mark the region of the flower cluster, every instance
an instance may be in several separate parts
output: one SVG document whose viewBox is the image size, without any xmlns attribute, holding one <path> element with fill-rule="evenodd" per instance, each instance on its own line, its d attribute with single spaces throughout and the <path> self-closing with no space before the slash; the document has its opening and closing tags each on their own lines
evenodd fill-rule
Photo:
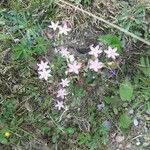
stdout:
<svg viewBox="0 0 150 150">
<path fill-rule="evenodd" d="M 53 29 L 55 32 L 58 28 L 59 32 L 57 33 L 60 35 L 64 35 L 62 34 L 67 35 L 68 35 L 68 32 L 71 31 L 71 28 L 68 28 L 67 23 L 65 23 L 61 26 L 60 24 L 59 26 L 59 22 L 53 23 L 55 22 L 51 21 L 51 25 L 48 26 L 48 27 Z"/>
<path fill-rule="evenodd" d="M 69 81 L 66 77 L 66 79 L 61 79 L 60 85 L 63 87 L 61 88 L 57 91 L 57 98 L 59 98 L 64 99 L 67 94 L 68 94 L 66 89 L 65 88 L 69 86 L 70 80 Z M 58 110 L 61 110 L 61 108 L 64 108 L 64 103 L 63 105 L 64 102 L 62 100 L 60 101 L 57 100 L 57 104 L 54 106 L 58 108 Z"/>
<path fill-rule="evenodd" d="M 44 62 L 41 60 L 40 64 L 37 64 L 38 68 L 39 78 L 42 79 L 43 79 L 47 81 L 48 79 L 51 75 L 50 72 L 51 74 L 51 70 L 49 65 L 48 67 L 48 62 L 46 62 L 48 61 Z"/>
<path fill-rule="evenodd" d="M 69 78 L 72 75 L 78 75 L 80 72 L 81 68 L 84 69 L 84 68 L 82 67 L 86 65 L 78 61 L 78 58 L 75 58 L 73 54 L 71 54 L 71 53 L 67 47 L 60 47 L 59 50 L 55 49 L 55 52 L 58 52 L 61 57 L 65 59 L 67 67 L 65 74 L 70 76 L 67 78 L 63 78 L 59 84 L 59 88 L 56 95 L 57 101 L 56 100 L 57 104 L 54 106 L 59 110 L 60 110 L 66 107 L 64 105 L 64 100 L 69 93 L 67 90 L 67 86 L 68 87 L 70 82 Z M 95 72 L 100 72 L 98 71 L 105 67 L 105 63 L 101 62 L 100 60 L 102 56 L 107 55 L 105 56 L 109 59 L 115 60 L 118 55 L 119 57 L 119 54 L 117 52 L 117 48 L 113 48 L 109 47 L 108 48 L 107 50 L 102 50 L 102 46 L 101 45 L 97 45 L 95 46 L 94 44 L 90 46 L 90 52 L 88 53 L 90 57 L 90 58 L 87 64 L 87 68 Z M 40 64 L 36 64 L 38 65 L 38 72 L 40 76 L 39 77 L 40 79 L 44 79 L 47 81 L 48 79 L 51 75 L 51 70 L 49 64 L 48 66 L 48 62 L 44 62 L 42 60 Z M 55 22 L 51 22 L 51 26 L 50 24 L 49 28 L 52 28 L 55 32 L 58 28 L 59 30 L 59 34 L 62 34 L 67 35 L 68 33 L 71 29 L 67 27 L 67 25 L 66 23 L 62 26 L 59 25 L 59 22 L 53 23 Z"/>
<path fill-rule="evenodd" d="M 95 46 L 95 48 L 92 44 L 90 47 L 91 52 L 90 50 L 89 55 L 92 55 L 93 57 L 93 59 L 90 59 L 88 65 L 89 63 L 89 69 L 91 69 L 96 72 L 97 72 L 104 67 L 104 63 L 100 62 L 98 58 L 99 56 L 100 55 L 104 52 L 108 58 L 116 59 L 117 55 L 118 57 L 119 55 L 117 52 L 117 48 L 114 48 L 114 49 L 109 46 L 108 49 L 109 50 L 105 50 L 103 51 L 99 45 Z"/>
</svg>

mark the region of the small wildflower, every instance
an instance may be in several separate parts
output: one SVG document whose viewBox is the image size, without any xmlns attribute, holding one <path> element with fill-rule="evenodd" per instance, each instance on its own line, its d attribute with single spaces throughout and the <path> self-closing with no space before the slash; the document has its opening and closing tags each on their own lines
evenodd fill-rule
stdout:
<svg viewBox="0 0 150 150">
<path fill-rule="evenodd" d="M 61 34 L 68 35 L 68 32 L 72 30 L 66 26 L 68 25 L 65 23 L 62 28 L 60 25 L 59 30 L 59 34 L 60 34 L 63 35 Z"/>
<path fill-rule="evenodd" d="M 100 48 L 98 44 L 96 47 L 95 46 L 94 48 L 92 44 L 90 47 L 91 52 L 90 50 L 89 54 L 95 56 L 97 58 L 99 54 L 100 54 L 104 51 L 100 50 Z"/>
<path fill-rule="evenodd" d="M 60 109 L 64 108 L 64 104 L 63 103 L 65 102 L 61 101 L 57 101 L 57 104 L 54 106 L 58 108 L 58 110 L 62 110 Z"/>
<path fill-rule="evenodd" d="M 70 86 L 69 85 L 70 81 L 66 78 L 67 79 L 61 79 L 61 83 L 60 84 L 64 87 Z"/>
<path fill-rule="evenodd" d="M 53 23 L 55 22 L 51 21 L 51 25 L 48 26 L 48 27 L 53 29 L 55 32 L 57 29 L 57 28 L 61 27 L 57 24 L 59 24 L 59 22 Z"/>
<path fill-rule="evenodd" d="M 108 58 L 116 59 L 117 55 L 118 57 L 119 55 L 117 52 L 117 48 L 111 48 L 109 45 L 108 50 L 103 51 L 106 53 L 106 54 Z"/>
<path fill-rule="evenodd" d="M 64 98 L 67 94 L 66 90 L 64 89 L 60 89 L 57 93 L 57 97 L 59 97 L 63 99 L 64 99 Z"/>
<path fill-rule="evenodd" d="M 60 50 L 60 54 L 63 55 L 61 56 L 67 58 L 69 56 L 69 52 L 67 48 L 62 47 Z"/>
<path fill-rule="evenodd" d="M 73 62 L 69 64 L 68 63 L 69 71 L 70 72 L 74 72 L 72 73 L 78 74 L 79 72 L 80 67 L 81 69 L 81 64 L 79 63 L 76 62 L 78 61 L 75 61 Z"/>
<path fill-rule="evenodd" d="M 45 79 L 47 81 L 49 79 L 47 78 L 51 76 L 50 72 L 51 72 L 50 68 L 49 70 L 43 70 L 38 72 L 40 76 L 39 75 L 39 79 Z"/>
<path fill-rule="evenodd" d="M 98 59 L 93 60 L 95 61 L 91 60 L 89 60 L 89 68 L 95 71 L 95 72 L 99 72 L 97 71 L 105 66 L 104 65 L 103 63 L 98 61 Z"/>
<path fill-rule="evenodd" d="M 44 70 L 50 68 L 48 65 L 48 62 L 43 62 L 41 59 L 41 63 L 36 65 L 40 68 L 38 68 L 39 72 L 40 70 Z"/>
<path fill-rule="evenodd" d="M 12 135 L 11 134 L 9 131 L 6 131 L 4 134 L 5 137 L 8 138 Z"/>
</svg>

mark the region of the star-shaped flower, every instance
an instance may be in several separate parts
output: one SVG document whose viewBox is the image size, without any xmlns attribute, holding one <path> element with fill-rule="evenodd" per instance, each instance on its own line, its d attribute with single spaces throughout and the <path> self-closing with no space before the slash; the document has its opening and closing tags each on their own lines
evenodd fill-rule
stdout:
<svg viewBox="0 0 150 150">
<path fill-rule="evenodd" d="M 47 60 L 46 62 L 43 62 L 41 59 L 41 63 L 36 65 L 40 68 L 38 68 L 39 72 L 40 70 L 44 70 L 50 68 L 48 65 L 48 64 Z"/>
<path fill-rule="evenodd" d="M 51 21 L 51 25 L 48 26 L 48 27 L 53 29 L 55 32 L 57 29 L 57 28 L 61 27 L 57 24 L 59 24 L 59 22 L 53 23 L 55 22 Z"/>
<path fill-rule="evenodd" d="M 54 106 L 58 108 L 58 110 L 62 110 L 60 109 L 64 108 L 64 104 L 63 103 L 65 102 L 61 101 L 57 101 L 57 104 Z"/>
<path fill-rule="evenodd" d="M 101 61 L 100 63 L 98 59 L 96 59 L 93 61 L 94 60 L 89 60 L 89 68 L 95 71 L 96 72 L 98 72 L 99 69 L 103 68 L 104 65 Z"/>
<path fill-rule="evenodd" d="M 99 54 L 100 54 L 104 51 L 100 50 L 100 46 L 98 45 L 94 47 L 93 46 L 92 44 L 90 47 L 91 52 L 90 50 L 89 54 L 95 56 L 97 58 Z"/>
<path fill-rule="evenodd" d="M 69 35 L 68 34 L 68 32 L 72 30 L 66 26 L 68 25 L 66 23 L 62 26 L 59 26 L 59 34 Z"/>
<path fill-rule="evenodd" d="M 40 76 L 38 77 L 41 79 L 45 79 L 47 81 L 49 79 L 47 78 L 51 76 L 50 72 L 51 72 L 50 68 L 49 70 L 43 70 L 38 72 Z"/>
<path fill-rule="evenodd" d="M 70 64 L 68 64 L 69 70 L 67 71 L 72 72 L 74 72 L 72 73 L 78 74 L 79 72 L 80 67 L 81 69 L 81 64 L 79 63 L 76 62 L 78 61 L 75 61 Z"/>
<path fill-rule="evenodd" d="M 61 46 L 60 53 L 62 56 L 63 57 L 67 58 L 69 56 L 69 52 L 67 48 L 62 47 Z"/>
<path fill-rule="evenodd" d="M 66 89 L 60 89 L 57 93 L 57 97 L 59 97 L 63 99 L 64 99 L 64 98 L 67 94 Z"/>
<path fill-rule="evenodd" d="M 67 79 L 61 79 L 61 83 L 60 84 L 64 87 L 70 86 L 69 85 L 70 81 L 66 78 Z"/>
<path fill-rule="evenodd" d="M 118 56 L 120 55 L 117 53 L 117 48 L 111 48 L 109 45 L 108 50 L 103 51 L 106 53 L 106 54 L 108 58 L 110 58 L 114 59 Z"/>
</svg>

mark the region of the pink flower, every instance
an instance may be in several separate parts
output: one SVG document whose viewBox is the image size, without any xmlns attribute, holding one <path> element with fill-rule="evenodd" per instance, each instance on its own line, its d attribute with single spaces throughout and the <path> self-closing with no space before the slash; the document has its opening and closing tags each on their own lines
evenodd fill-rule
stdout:
<svg viewBox="0 0 150 150">
<path fill-rule="evenodd" d="M 61 47 L 60 52 L 61 55 L 66 58 L 67 57 L 69 56 L 69 52 L 67 48 Z"/>
<path fill-rule="evenodd" d="M 61 83 L 60 84 L 64 87 L 70 86 L 69 85 L 70 81 L 66 78 L 67 79 L 61 79 Z"/>
<path fill-rule="evenodd" d="M 49 70 L 43 70 L 38 72 L 40 76 L 39 75 L 39 79 L 45 79 L 47 81 L 49 79 L 47 78 L 51 76 L 50 72 L 51 72 L 50 68 Z"/>
<path fill-rule="evenodd" d="M 69 70 L 67 71 L 72 72 L 74 72 L 72 73 L 78 74 L 79 72 L 80 67 L 81 69 L 81 64 L 79 63 L 76 62 L 78 61 L 74 61 L 74 62 L 71 63 L 73 64 L 68 64 Z"/>
<path fill-rule="evenodd" d="M 58 22 L 55 23 L 51 21 L 51 25 L 50 25 L 47 27 L 54 29 L 52 30 L 57 31 L 55 30 L 61 26 L 57 25 L 60 23 Z"/>
<path fill-rule="evenodd" d="M 98 72 L 99 68 L 100 70 L 104 65 L 101 61 L 100 63 L 98 59 L 93 60 L 95 61 L 91 60 L 89 60 L 89 68 L 95 71 L 96 72 Z"/>
<path fill-rule="evenodd" d="M 57 104 L 54 106 L 58 108 L 58 110 L 62 110 L 60 109 L 64 108 L 64 104 L 63 103 L 65 102 L 61 101 L 57 101 Z"/>
<path fill-rule="evenodd" d="M 64 99 L 64 98 L 67 94 L 66 90 L 64 89 L 60 89 L 57 93 L 57 97 L 59 97 L 63 99 Z"/>
<path fill-rule="evenodd" d="M 41 63 L 36 65 L 39 67 L 38 70 L 45 70 L 51 67 L 48 66 L 48 62 L 43 62 L 41 59 Z"/>
<path fill-rule="evenodd" d="M 117 55 L 118 57 L 119 55 L 117 52 L 117 48 L 111 48 L 109 45 L 108 50 L 103 51 L 106 53 L 106 54 L 108 58 L 110 58 L 115 59 Z"/>
<path fill-rule="evenodd" d="M 65 23 L 62 28 L 60 25 L 59 30 L 59 34 L 69 35 L 68 34 L 68 32 L 72 30 L 66 26 L 68 25 Z"/>
<path fill-rule="evenodd" d="M 93 45 L 90 46 L 91 52 L 90 50 L 89 54 L 95 56 L 97 58 L 99 54 L 100 54 L 104 51 L 100 50 L 100 48 L 98 44 L 96 47 L 93 47 Z"/>
</svg>

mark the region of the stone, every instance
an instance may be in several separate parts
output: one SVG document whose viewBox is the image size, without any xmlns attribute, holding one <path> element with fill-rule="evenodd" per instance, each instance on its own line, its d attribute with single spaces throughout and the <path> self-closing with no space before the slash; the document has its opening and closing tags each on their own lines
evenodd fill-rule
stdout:
<svg viewBox="0 0 150 150">
<path fill-rule="evenodd" d="M 139 124 L 138 120 L 135 118 L 133 121 L 135 127 L 137 127 Z"/>
</svg>

